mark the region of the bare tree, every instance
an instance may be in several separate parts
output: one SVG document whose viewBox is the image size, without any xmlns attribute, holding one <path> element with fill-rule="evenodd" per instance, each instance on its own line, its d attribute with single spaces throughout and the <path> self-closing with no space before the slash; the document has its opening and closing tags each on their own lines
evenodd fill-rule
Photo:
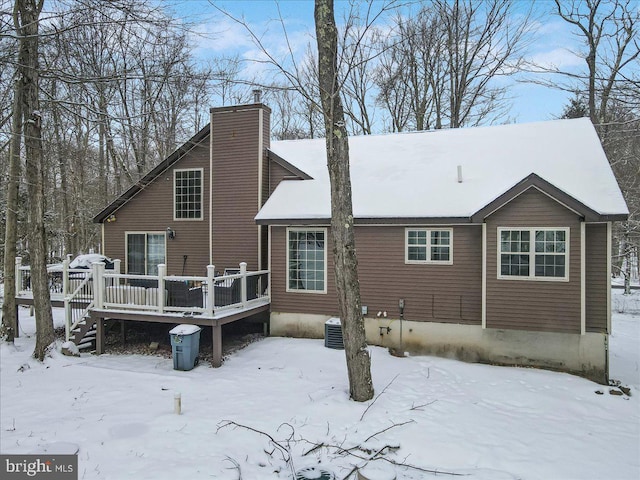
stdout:
<svg viewBox="0 0 640 480">
<path fill-rule="evenodd" d="M 494 122 L 505 115 L 508 105 L 505 89 L 495 81 L 500 77 L 516 75 L 523 64 L 523 55 L 528 43 L 531 26 L 528 15 L 515 17 L 513 0 L 437 0 L 431 4 L 423 4 L 416 15 L 398 15 L 395 21 L 395 30 L 383 41 L 380 64 L 377 70 L 378 102 L 388 108 L 392 122 L 392 130 L 416 129 L 421 130 L 446 127 L 455 128 Z"/>
<path fill-rule="evenodd" d="M 639 28 L 640 24 L 640 13 L 635 2 L 628 0 L 590 0 L 563 2 L 555 0 L 555 13 L 572 27 L 575 33 L 587 49 L 577 54 L 585 58 L 586 72 L 570 72 L 546 68 L 545 73 L 554 73 L 566 79 L 566 83 L 558 86 L 578 92 L 576 101 L 586 106 L 582 109 L 590 118 L 597 130 L 630 211 L 629 220 L 614 225 L 614 272 L 624 276 L 626 293 L 630 293 L 630 283 L 634 266 L 638 270 L 638 252 L 640 248 L 640 133 L 640 72 L 639 64 L 640 54 Z"/>
<path fill-rule="evenodd" d="M 341 318 L 351 398 L 357 401 L 365 401 L 371 399 L 374 393 L 370 367 L 370 357 L 367 348 L 361 304 L 355 245 L 354 222 L 352 207 L 348 136 L 340 93 L 341 83 L 338 77 L 337 54 L 338 50 L 337 31 L 333 7 L 333 0 L 316 0 L 314 13 L 318 50 L 318 72 L 321 101 L 325 124 L 327 157 L 331 187 L 331 234 L 333 241 L 333 250 L 336 287 Z"/>
<path fill-rule="evenodd" d="M 587 73 L 583 79 L 586 83 L 586 91 L 588 99 L 589 116 L 594 124 L 609 122 L 607 116 L 609 103 L 613 92 L 617 85 L 634 81 L 625 73 L 635 68 L 637 73 L 637 64 L 640 53 L 638 34 L 638 26 L 640 22 L 640 13 L 635 2 L 631 0 L 590 0 L 565 2 L 555 1 L 557 15 L 576 29 L 578 35 L 588 47 L 584 58 L 587 65 Z M 564 72 L 556 72 L 566 75 L 571 75 Z"/>
<path fill-rule="evenodd" d="M 355 135 L 369 135 L 373 132 L 375 119 L 375 111 L 373 103 L 375 98 L 373 94 L 375 87 L 373 61 L 378 55 L 377 49 L 380 43 L 377 39 L 379 32 L 374 29 L 370 29 L 370 34 L 365 37 L 361 31 L 363 27 L 359 26 L 352 18 L 347 18 L 342 49 L 343 55 L 351 59 L 349 65 L 342 64 L 341 66 L 344 71 L 344 82 L 341 89 L 342 101 L 345 108 L 345 113 L 349 121 L 351 133 Z"/>
<path fill-rule="evenodd" d="M 44 224 L 45 208 L 45 193 L 42 137 L 42 112 L 40 111 L 38 54 L 39 42 L 39 18 L 44 0 L 16 0 L 14 11 L 15 28 L 19 39 L 19 75 L 23 120 L 23 127 L 26 164 L 26 179 L 29 196 L 29 244 L 31 255 L 31 270 L 30 274 L 36 320 L 36 342 L 33 356 L 42 361 L 54 340 L 53 320 L 48 286 L 46 233 Z"/>
<path fill-rule="evenodd" d="M 16 299 L 15 266 L 18 220 L 17 222 L 18 198 L 21 171 L 20 158 L 20 151 L 22 127 L 22 85 L 20 81 L 15 81 L 10 143 L 9 150 L 9 164 L 6 183 L 5 247 L 4 256 L 4 300 L 2 308 L 2 324 L 0 336 L 6 336 L 6 341 L 12 343 L 16 333 L 17 304 Z"/>
</svg>

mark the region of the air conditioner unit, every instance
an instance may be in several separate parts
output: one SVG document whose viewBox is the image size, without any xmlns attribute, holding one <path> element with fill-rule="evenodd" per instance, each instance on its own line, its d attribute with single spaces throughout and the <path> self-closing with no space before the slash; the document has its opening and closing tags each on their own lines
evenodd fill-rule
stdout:
<svg viewBox="0 0 640 480">
<path fill-rule="evenodd" d="M 325 322 L 325 347 L 329 348 L 340 349 L 344 349 L 343 336 L 342 337 L 341 319 L 333 317 L 335 318 L 331 318 Z"/>
</svg>

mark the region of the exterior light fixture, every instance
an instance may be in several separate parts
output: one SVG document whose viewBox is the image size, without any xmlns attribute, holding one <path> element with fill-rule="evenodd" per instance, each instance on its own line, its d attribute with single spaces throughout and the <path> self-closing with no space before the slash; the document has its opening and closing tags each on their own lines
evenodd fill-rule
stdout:
<svg viewBox="0 0 640 480">
<path fill-rule="evenodd" d="M 174 239 L 176 235 L 176 233 L 171 227 L 167 227 L 166 231 L 169 239 Z"/>
</svg>

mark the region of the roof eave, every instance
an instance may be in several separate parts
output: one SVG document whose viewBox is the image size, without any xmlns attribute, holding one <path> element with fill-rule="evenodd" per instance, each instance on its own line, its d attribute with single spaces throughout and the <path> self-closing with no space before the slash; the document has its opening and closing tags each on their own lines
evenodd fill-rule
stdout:
<svg viewBox="0 0 640 480">
<path fill-rule="evenodd" d="M 472 223 L 471 217 L 465 217 L 361 217 L 354 218 L 354 225 L 443 225 L 466 224 Z M 330 217 L 319 217 L 317 218 L 298 218 L 264 219 L 256 219 L 257 225 L 274 225 L 278 226 L 295 225 L 326 225 L 331 223 Z"/>
</svg>

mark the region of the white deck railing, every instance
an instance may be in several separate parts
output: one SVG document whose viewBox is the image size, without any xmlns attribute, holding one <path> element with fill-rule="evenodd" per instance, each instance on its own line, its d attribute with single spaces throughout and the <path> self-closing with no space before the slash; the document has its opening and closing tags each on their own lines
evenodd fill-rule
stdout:
<svg viewBox="0 0 640 480">
<path fill-rule="evenodd" d="M 85 268 L 70 268 L 70 255 L 62 263 L 47 265 L 48 284 L 51 298 L 53 300 L 62 300 L 78 289 L 79 285 L 86 281 L 92 274 L 92 270 Z M 18 297 L 31 297 L 33 293 L 31 285 L 31 270 L 29 265 L 22 265 L 22 257 L 16 257 L 15 268 L 16 293 Z"/>
<path fill-rule="evenodd" d="M 106 269 L 104 263 L 93 263 L 91 269 L 69 269 L 70 257 L 58 265 L 48 267 L 50 295 L 52 300 L 64 301 L 66 340 L 70 338 L 73 331 L 85 318 L 91 308 L 129 311 L 165 313 L 186 313 L 213 316 L 215 312 L 261 305 L 269 302 L 270 274 L 268 270 L 247 272 L 247 263 L 240 263 L 239 273 L 220 276 L 215 275 L 215 266 L 207 266 L 207 276 L 166 276 L 166 265 L 160 263 L 157 275 L 120 274 L 121 260 L 114 260 L 114 269 Z M 16 260 L 16 291 L 18 297 L 32 297 L 29 266 L 22 265 L 22 260 L 19 256 Z"/>
<path fill-rule="evenodd" d="M 155 312 L 160 313 L 186 313 L 213 316 L 215 311 L 237 308 L 245 308 L 257 303 L 263 303 L 269 299 L 269 271 L 246 272 L 247 263 L 242 262 L 240 266 L 240 273 L 220 276 L 215 276 L 215 267 L 211 265 L 207 267 L 207 276 L 182 276 L 166 275 L 166 265 L 160 263 L 157 275 L 141 275 L 112 273 L 104 268 L 104 263 L 93 264 L 94 293 L 93 300 L 94 308 L 105 309 Z"/>
</svg>

